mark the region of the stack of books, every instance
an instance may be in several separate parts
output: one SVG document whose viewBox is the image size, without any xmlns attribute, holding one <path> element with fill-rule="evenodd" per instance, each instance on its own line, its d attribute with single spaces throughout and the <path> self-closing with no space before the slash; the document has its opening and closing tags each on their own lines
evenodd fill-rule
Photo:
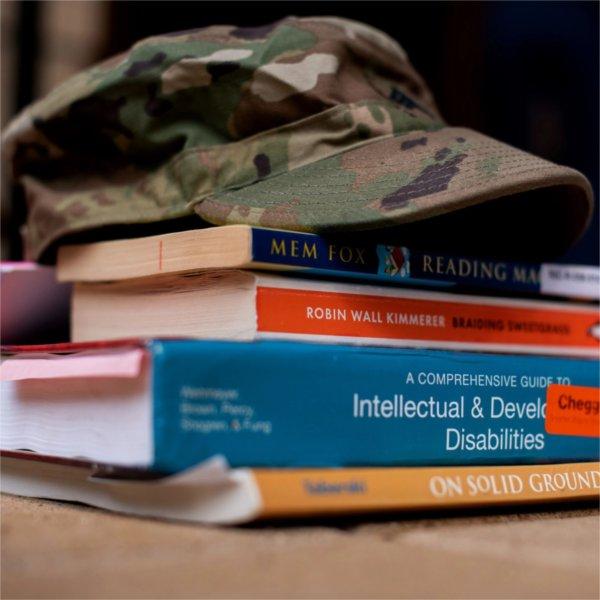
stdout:
<svg viewBox="0 0 600 600">
<path fill-rule="evenodd" d="M 79 501 L 121 512 L 217 523 L 243 522 L 257 518 L 597 499 L 600 488 L 597 427 L 599 362 L 598 269 L 593 267 L 509 262 L 361 242 L 359 238 L 324 238 L 312 234 L 230 225 L 146 237 L 64 246 L 58 250 L 57 279 L 73 284 L 70 344 L 4 347 L 1 445 L 4 490 L 18 494 Z"/>
</svg>

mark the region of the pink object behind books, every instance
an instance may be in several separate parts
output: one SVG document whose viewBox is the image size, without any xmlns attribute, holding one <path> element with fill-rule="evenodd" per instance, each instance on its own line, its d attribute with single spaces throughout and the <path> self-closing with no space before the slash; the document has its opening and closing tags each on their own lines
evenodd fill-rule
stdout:
<svg viewBox="0 0 600 600">
<path fill-rule="evenodd" d="M 61 284 L 56 281 L 54 268 L 39 265 L 29 262 L 0 262 L 0 334 L 3 344 L 18 344 L 63 341 L 68 340 L 71 285 Z"/>
</svg>

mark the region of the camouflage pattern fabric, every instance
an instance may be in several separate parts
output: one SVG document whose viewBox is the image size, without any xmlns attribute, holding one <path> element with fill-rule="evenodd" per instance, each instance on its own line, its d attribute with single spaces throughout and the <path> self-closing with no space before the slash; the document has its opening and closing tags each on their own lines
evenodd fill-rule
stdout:
<svg viewBox="0 0 600 600">
<path fill-rule="evenodd" d="M 67 234 L 110 225 L 152 223 L 194 214 L 213 224 L 240 223 L 316 232 L 378 228 L 417 220 L 525 190 L 545 187 L 565 189 L 565 201 L 586 205 L 575 227 L 580 234 L 589 218 L 592 201 L 590 185 L 579 172 L 553 164 L 466 129 L 446 127 L 438 112 L 431 93 L 409 62 L 403 49 L 386 35 L 366 25 L 334 17 L 290 18 L 257 29 L 218 26 L 148 38 L 133 48 L 74 77 L 16 117 L 3 134 L 4 153 L 12 162 L 14 174 L 24 184 L 29 215 L 24 233 L 28 257 L 37 259 L 49 245 Z"/>
</svg>

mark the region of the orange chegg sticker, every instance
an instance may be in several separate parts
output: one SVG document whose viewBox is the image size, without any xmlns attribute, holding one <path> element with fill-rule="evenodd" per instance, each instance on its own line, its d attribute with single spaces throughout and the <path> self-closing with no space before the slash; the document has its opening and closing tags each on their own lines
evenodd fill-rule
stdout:
<svg viewBox="0 0 600 600">
<path fill-rule="evenodd" d="M 569 435 L 587 437 L 600 437 L 600 388 L 569 385 L 550 384 L 547 389 L 545 429 L 548 434 Z"/>
</svg>

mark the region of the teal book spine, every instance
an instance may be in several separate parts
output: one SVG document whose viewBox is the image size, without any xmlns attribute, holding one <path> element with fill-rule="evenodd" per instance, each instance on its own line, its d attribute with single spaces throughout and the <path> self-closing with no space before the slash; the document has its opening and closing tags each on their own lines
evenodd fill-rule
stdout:
<svg viewBox="0 0 600 600">
<path fill-rule="evenodd" d="M 173 473 L 216 455 L 223 455 L 232 466 L 265 467 L 321 467 L 419 465 L 502 464 L 599 460 L 599 440 L 592 438 L 545 433 L 545 398 L 547 386 L 553 383 L 598 387 L 598 361 L 589 360 L 343 346 L 282 342 L 172 341 L 151 341 L 153 402 L 154 470 Z"/>
</svg>

